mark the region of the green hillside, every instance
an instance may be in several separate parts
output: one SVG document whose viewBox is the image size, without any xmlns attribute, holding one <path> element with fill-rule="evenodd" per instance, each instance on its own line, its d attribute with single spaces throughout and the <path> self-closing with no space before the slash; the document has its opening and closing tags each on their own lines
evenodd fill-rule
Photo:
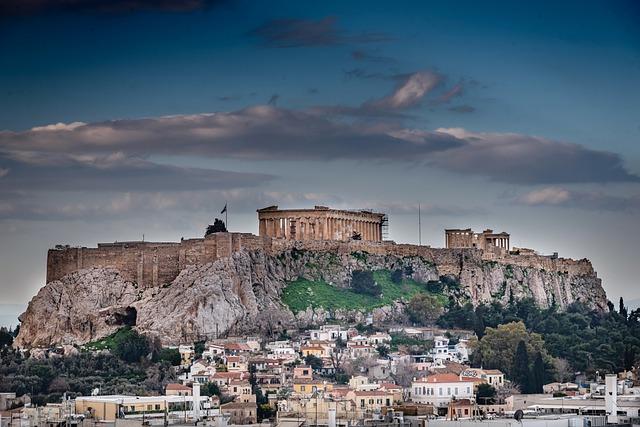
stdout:
<svg viewBox="0 0 640 427">
<path fill-rule="evenodd" d="M 310 307 L 316 308 L 320 307 L 332 310 L 338 309 L 361 310 L 366 311 L 389 304 L 397 300 L 408 300 L 417 293 L 427 293 L 436 296 L 444 306 L 448 302 L 447 297 L 439 293 L 428 292 L 426 285 L 404 277 L 400 283 L 395 283 L 391 278 L 391 272 L 386 269 L 373 272 L 374 280 L 380 287 L 382 291 L 381 296 L 375 296 L 358 293 L 350 289 L 339 288 L 322 281 L 312 281 L 301 278 L 287 284 L 283 291 L 282 300 L 295 314 Z"/>
</svg>

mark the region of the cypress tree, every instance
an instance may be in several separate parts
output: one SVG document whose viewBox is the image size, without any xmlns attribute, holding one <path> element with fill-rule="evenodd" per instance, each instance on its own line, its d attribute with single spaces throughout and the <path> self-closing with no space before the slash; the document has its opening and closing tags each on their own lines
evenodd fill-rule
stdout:
<svg viewBox="0 0 640 427">
<path fill-rule="evenodd" d="M 540 352 L 538 352 L 534 360 L 532 375 L 532 393 L 542 393 L 545 380 L 545 367 L 544 362 L 542 356 Z"/>
<path fill-rule="evenodd" d="M 530 393 L 531 391 L 529 362 L 529 358 L 525 343 L 522 339 L 518 344 L 516 351 L 512 373 L 513 381 L 519 386 L 522 393 Z"/>
</svg>

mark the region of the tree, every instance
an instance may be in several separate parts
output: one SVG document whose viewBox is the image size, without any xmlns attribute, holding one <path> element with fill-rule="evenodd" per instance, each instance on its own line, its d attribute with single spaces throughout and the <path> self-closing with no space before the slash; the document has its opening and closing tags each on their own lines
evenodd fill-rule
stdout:
<svg viewBox="0 0 640 427">
<path fill-rule="evenodd" d="M 201 395 L 210 397 L 212 396 L 216 396 L 220 397 L 221 396 L 221 392 L 217 384 L 212 382 L 207 382 L 201 386 Z"/>
<path fill-rule="evenodd" d="M 409 397 L 410 389 L 413 379 L 416 375 L 418 371 L 414 364 L 406 360 L 401 360 L 395 367 L 395 368 L 391 373 L 391 377 L 395 382 L 395 383 L 403 388 L 403 400 L 407 400 Z"/>
<path fill-rule="evenodd" d="M 114 339 L 115 341 L 113 351 L 114 355 L 127 362 L 139 362 L 141 358 L 147 356 L 150 352 L 150 348 L 149 341 L 146 336 L 140 334 L 134 330 L 129 330 L 125 333 L 117 334 Z"/>
<path fill-rule="evenodd" d="M 483 306 L 478 306 L 475 311 L 474 321 L 473 326 L 474 331 L 478 339 L 482 339 L 485 334 L 486 327 L 484 320 L 484 313 Z"/>
<path fill-rule="evenodd" d="M 545 380 L 546 369 L 541 353 L 537 352 L 535 357 L 532 370 L 531 381 L 531 392 L 536 393 L 542 393 Z"/>
<path fill-rule="evenodd" d="M 213 224 L 208 225 L 208 226 L 205 233 L 205 237 L 211 234 L 221 232 L 227 232 L 226 224 L 221 220 L 217 218 L 215 218 Z"/>
<path fill-rule="evenodd" d="M 376 349 L 378 353 L 381 358 L 387 358 L 389 354 L 389 348 L 385 345 L 378 345 Z"/>
<path fill-rule="evenodd" d="M 513 381 L 520 386 L 523 393 L 530 393 L 532 388 L 530 382 L 529 358 L 525 342 L 522 340 L 518 343 L 513 363 L 512 376 Z"/>
<path fill-rule="evenodd" d="M 497 393 L 496 389 L 491 385 L 487 383 L 482 383 L 478 385 L 478 386 L 476 395 L 477 399 L 480 404 L 494 404 Z"/>
<path fill-rule="evenodd" d="M 378 296 L 381 292 L 381 288 L 374 280 L 372 272 L 367 270 L 354 270 L 352 273 L 351 284 L 351 288 L 357 293 L 374 296 Z"/>
<path fill-rule="evenodd" d="M 161 348 L 158 353 L 157 358 L 158 361 L 165 361 L 172 366 L 177 366 L 181 364 L 181 356 L 178 349 L 174 348 Z"/>
<path fill-rule="evenodd" d="M 443 308 L 437 298 L 431 295 L 422 293 L 418 293 L 413 296 L 407 305 L 405 311 L 411 322 L 424 326 L 434 324 L 443 312 Z"/>
<path fill-rule="evenodd" d="M 473 357 L 480 357 L 484 366 L 491 369 L 499 369 L 504 370 L 507 377 L 514 379 L 514 374 L 513 369 L 518 345 L 522 341 L 525 343 L 527 352 L 532 355 L 539 351 L 542 355 L 544 360 L 551 360 L 545 348 L 545 343 L 540 334 L 528 332 L 524 323 L 520 321 L 500 325 L 496 328 L 486 327 L 486 334 L 479 342 L 477 350 L 481 354 Z"/>
<path fill-rule="evenodd" d="M 628 312 L 626 306 L 625 308 L 623 297 L 620 297 L 619 304 L 619 313 L 623 320 L 626 321 L 628 317 Z"/>
<path fill-rule="evenodd" d="M 552 364 L 553 362 L 553 366 L 554 376 L 555 381 L 563 383 L 568 381 L 572 379 L 572 372 L 570 368 L 569 362 L 565 359 L 561 358 L 554 358 Z"/>
<path fill-rule="evenodd" d="M 0 347 L 9 346 L 11 346 L 13 342 L 13 336 L 10 330 L 8 330 L 4 327 L 0 327 Z"/>
<path fill-rule="evenodd" d="M 309 366 L 315 371 L 322 369 L 323 365 L 323 360 L 314 355 L 310 354 L 305 357 L 305 363 Z"/>
</svg>

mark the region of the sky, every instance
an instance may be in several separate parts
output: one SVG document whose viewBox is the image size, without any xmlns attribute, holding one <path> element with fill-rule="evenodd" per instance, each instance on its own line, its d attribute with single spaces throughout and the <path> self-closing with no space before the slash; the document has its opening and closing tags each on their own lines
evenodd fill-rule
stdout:
<svg viewBox="0 0 640 427">
<path fill-rule="evenodd" d="M 228 202 L 230 231 L 257 232 L 256 209 L 274 204 L 284 208 L 323 206 L 354 209 L 367 208 L 389 213 L 391 240 L 418 244 L 418 204 L 422 213 L 422 243 L 441 248 L 446 228 L 492 229 L 511 233 L 511 245 L 592 261 L 610 299 L 640 300 L 636 246 L 640 239 L 640 7 L 635 1 L 458 1 L 341 2 L 160 0 L 6 0 L 0 3 L 0 324 L 11 324 L 45 282 L 46 251 L 57 244 L 93 246 L 98 242 L 141 239 L 167 241 L 200 236 Z"/>
</svg>

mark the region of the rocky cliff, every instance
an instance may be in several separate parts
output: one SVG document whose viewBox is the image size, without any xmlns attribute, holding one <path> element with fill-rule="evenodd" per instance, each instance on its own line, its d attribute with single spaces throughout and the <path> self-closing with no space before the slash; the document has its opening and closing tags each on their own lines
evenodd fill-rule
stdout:
<svg viewBox="0 0 640 427">
<path fill-rule="evenodd" d="M 355 270 L 390 271 L 402 269 L 415 286 L 439 285 L 442 296 L 461 304 L 467 302 L 475 304 L 496 300 L 506 302 L 512 299 L 533 298 L 539 306 L 546 307 L 554 303 L 562 307 L 578 300 L 597 309 L 606 310 L 606 295 L 589 261 L 557 260 L 544 257 L 506 256 L 497 257 L 479 250 L 424 249 L 407 245 L 368 251 L 360 244 L 342 243 L 311 248 L 296 244 L 276 251 L 242 249 L 210 263 L 186 266 L 173 281 L 160 286 L 144 288 L 125 278 L 117 269 L 110 267 L 94 267 L 73 272 L 46 284 L 31 301 L 26 312 L 20 316 L 21 326 L 15 345 L 22 347 L 49 346 L 59 344 L 82 344 L 108 335 L 124 325 L 135 326 L 139 331 L 157 336 L 166 344 L 177 344 L 215 335 L 272 332 L 287 328 L 314 325 L 328 320 L 360 321 L 370 313 L 378 323 L 400 320 L 405 297 L 401 296 L 390 302 L 385 300 L 367 310 L 328 309 L 310 302 L 304 310 L 292 311 L 282 300 L 283 291 L 289 283 L 300 278 L 344 289 L 350 287 L 351 273 Z"/>
</svg>

